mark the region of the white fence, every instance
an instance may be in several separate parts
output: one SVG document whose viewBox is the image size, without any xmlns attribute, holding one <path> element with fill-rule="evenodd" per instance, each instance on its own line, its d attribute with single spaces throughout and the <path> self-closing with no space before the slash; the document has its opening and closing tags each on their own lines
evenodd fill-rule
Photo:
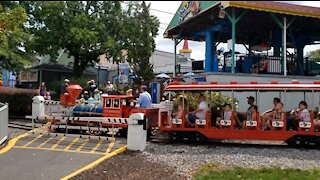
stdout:
<svg viewBox="0 0 320 180">
<path fill-rule="evenodd" d="M 0 144 L 1 144 L 5 141 L 7 140 L 9 134 L 8 121 L 8 105 L 6 104 L 0 103 Z"/>
</svg>

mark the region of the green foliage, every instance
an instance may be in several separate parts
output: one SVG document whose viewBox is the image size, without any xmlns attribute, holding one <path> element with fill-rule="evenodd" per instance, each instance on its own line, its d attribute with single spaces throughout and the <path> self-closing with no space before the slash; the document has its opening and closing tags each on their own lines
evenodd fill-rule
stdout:
<svg viewBox="0 0 320 180">
<path fill-rule="evenodd" d="M 225 103 L 229 103 L 233 105 L 234 110 L 236 110 L 236 105 L 237 100 L 235 99 L 232 100 L 232 98 L 224 95 L 219 92 L 211 92 L 207 91 L 203 93 L 205 95 L 207 103 L 208 103 L 209 107 L 210 109 L 211 107 L 211 112 L 214 114 L 219 113 L 220 110 Z M 199 98 L 200 92 L 194 92 L 188 91 L 186 92 L 181 92 L 177 93 L 176 97 L 183 96 L 187 101 L 188 106 L 191 112 L 198 108 L 199 102 Z M 176 108 L 177 107 L 179 102 L 179 98 L 175 98 L 174 101 L 174 108 Z"/>
<path fill-rule="evenodd" d="M 320 49 L 317 49 L 319 50 L 312 51 L 308 53 L 308 57 L 316 59 L 320 59 Z"/>
<path fill-rule="evenodd" d="M 27 31 L 24 25 L 27 21 L 27 14 L 24 8 L 14 1 L 4 1 L 0 3 L 1 8 L 0 11 L 0 66 L 12 70 L 18 70 L 29 64 L 34 60 L 31 53 L 29 53 L 24 50 L 22 50 L 29 41 L 30 35 Z"/>
<path fill-rule="evenodd" d="M 216 168 L 218 167 L 214 165 L 210 165 L 204 164 L 206 165 L 201 166 L 195 174 L 193 179 L 200 180 L 222 179 L 229 180 L 234 180 L 238 179 L 245 180 L 266 179 L 279 180 L 297 180 L 304 179 L 308 180 L 315 179 L 319 179 L 320 170 L 316 169 L 311 170 L 289 169 L 271 168 L 253 169 L 238 167 L 226 169 L 222 169 Z"/>
<path fill-rule="evenodd" d="M 0 87 L 0 102 L 7 103 L 9 103 L 9 113 L 10 115 L 21 116 L 31 115 L 31 111 L 32 99 L 36 94 L 37 96 L 37 91 L 35 90 L 24 89 L 14 88 L 4 87 Z"/>
<path fill-rule="evenodd" d="M 127 13 L 130 23 L 126 24 L 126 33 L 129 37 L 130 41 L 126 44 L 128 51 L 128 61 L 133 65 L 135 74 L 139 77 L 148 82 L 154 78 L 153 69 L 153 65 L 149 64 L 149 59 L 152 53 L 155 49 L 155 43 L 154 38 L 157 36 L 160 23 L 157 17 L 153 16 L 149 14 L 150 4 L 148 5 L 143 1 L 141 2 L 134 2 L 130 3 Z M 139 26 L 134 25 L 136 22 L 140 22 Z"/>
<path fill-rule="evenodd" d="M 153 76 L 152 70 L 145 61 L 150 57 L 155 46 L 154 41 L 159 23 L 155 17 L 149 15 L 148 8 L 144 3 L 137 2 L 133 3 L 126 9 L 121 2 L 117 1 L 27 1 L 22 2 L 28 11 L 30 28 L 34 35 L 33 43 L 28 47 L 41 55 L 49 54 L 52 60 L 56 59 L 58 55 L 57 51 L 64 48 L 69 55 L 74 57 L 74 77 L 77 78 L 81 77 L 82 73 L 88 66 L 92 66 L 99 61 L 98 57 L 105 53 L 107 57 L 118 63 L 123 60 L 122 49 L 128 49 L 128 60 L 134 64 L 141 64 L 140 69 L 148 73 L 144 76 Z"/>
</svg>

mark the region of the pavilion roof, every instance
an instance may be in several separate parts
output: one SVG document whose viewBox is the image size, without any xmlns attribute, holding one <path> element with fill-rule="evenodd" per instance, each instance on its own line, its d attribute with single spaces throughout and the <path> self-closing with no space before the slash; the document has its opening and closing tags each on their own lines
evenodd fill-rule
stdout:
<svg viewBox="0 0 320 180">
<path fill-rule="evenodd" d="M 164 38 L 173 38 L 177 36 L 181 39 L 187 39 L 197 41 L 202 41 L 205 39 L 201 37 L 195 37 L 195 33 L 223 22 L 230 26 L 230 31 L 221 31 L 215 41 L 220 42 L 225 42 L 229 39 L 231 39 L 231 27 L 229 21 L 226 16 L 223 20 L 219 18 L 219 12 L 222 6 L 228 14 L 231 14 L 231 9 L 234 8 L 237 16 L 247 11 L 236 25 L 236 39 L 237 43 L 244 43 L 248 44 L 251 39 L 255 38 L 257 42 L 255 43 L 266 41 L 270 35 L 270 32 L 275 29 L 281 29 L 270 14 L 274 14 L 281 22 L 283 14 L 287 17 L 288 23 L 292 22 L 289 29 L 289 33 L 293 36 L 304 34 L 310 35 L 310 45 L 315 41 L 320 40 L 320 8 L 290 4 L 280 2 L 268 1 L 182 1 L 182 2 L 167 28 L 164 34 Z"/>
</svg>

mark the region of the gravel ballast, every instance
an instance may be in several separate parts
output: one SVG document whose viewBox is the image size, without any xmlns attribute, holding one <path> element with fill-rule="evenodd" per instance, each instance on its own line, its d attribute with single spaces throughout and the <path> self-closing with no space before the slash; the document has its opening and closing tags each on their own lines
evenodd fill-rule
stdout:
<svg viewBox="0 0 320 180">
<path fill-rule="evenodd" d="M 168 144 L 164 145 L 162 144 L 148 143 L 146 150 L 142 153 L 148 161 L 161 163 L 176 169 L 177 173 L 186 174 L 190 178 L 195 170 L 202 164 L 207 163 L 212 163 L 222 167 L 230 167 L 239 166 L 249 168 L 274 167 L 287 168 L 312 169 L 320 166 L 320 159 L 315 157 L 320 157 L 320 151 L 315 149 L 294 149 L 281 146 L 277 147 L 272 146 L 258 147 L 254 145 L 240 147 L 236 145 L 235 146 L 195 145 L 178 145 Z"/>
</svg>

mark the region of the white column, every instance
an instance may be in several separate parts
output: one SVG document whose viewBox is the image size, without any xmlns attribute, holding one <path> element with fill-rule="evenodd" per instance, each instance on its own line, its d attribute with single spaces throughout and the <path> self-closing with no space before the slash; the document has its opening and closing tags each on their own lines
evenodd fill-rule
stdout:
<svg viewBox="0 0 320 180">
<path fill-rule="evenodd" d="M 286 17 L 283 17 L 283 52 L 284 64 L 283 62 L 284 68 L 284 76 L 287 76 L 287 68 L 286 53 L 286 48 L 287 50 L 286 45 L 286 33 L 287 25 L 287 21 Z"/>
</svg>

